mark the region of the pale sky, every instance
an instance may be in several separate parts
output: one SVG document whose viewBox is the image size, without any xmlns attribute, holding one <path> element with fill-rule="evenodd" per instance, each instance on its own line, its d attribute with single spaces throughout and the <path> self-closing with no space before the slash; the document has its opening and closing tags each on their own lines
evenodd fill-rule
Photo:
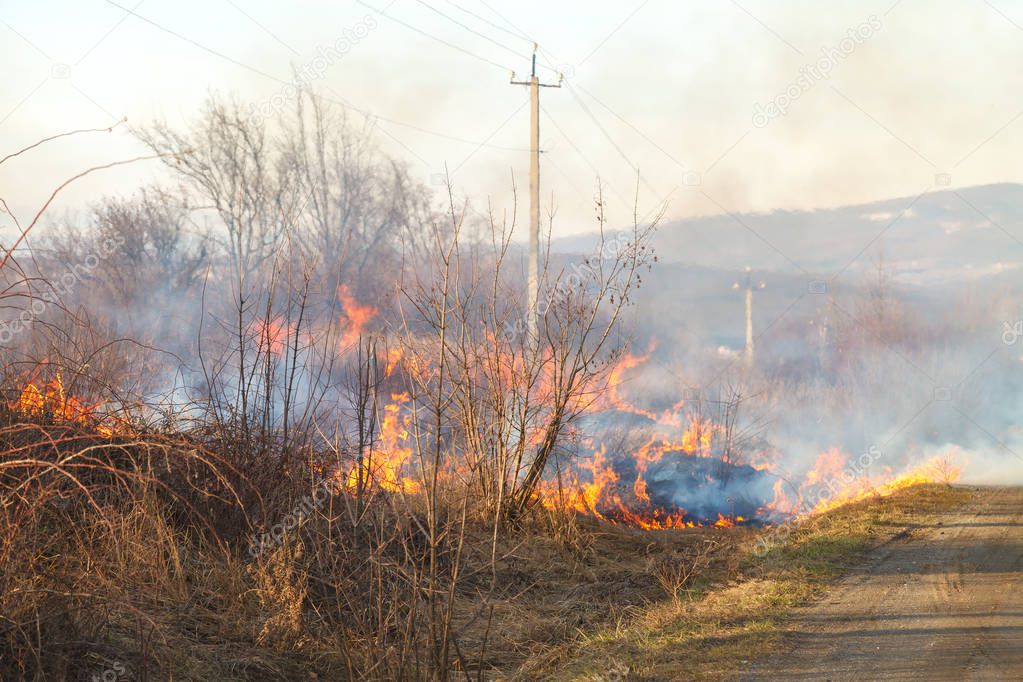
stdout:
<svg viewBox="0 0 1023 682">
<path fill-rule="evenodd" d="M 526 89 L 508 84 L 511 68 L 525 75 L 533 38 L 541 44 L 541 64 L 565 72 L 565 88 L 542 91 L 543 194 L 556 202 L 555 235 L 591 230 L 596 174 L 606 182 L 612 223 L 628 222 L 638 167 L 641 213 L 668 201 L 668 217 L 835 206 L 920 193 L 938 183 L 958 187 L 1023 179 L 1023 2 L 972 0 L 850 2 L 743 0 L 624 0 L 614 3 L 519 0 L 370 0 L 365 1 L 145 0 L 0 0 L 0 157 L 53 133 L 107 125 L 123 116 L 138 124 L 159 117 L 180 125 L 195 115 L 210 90 L 265 103 L 299 70 L 312 67 L 319 50 L 358 30 L 362 35 L 313 82 L 319 93 L 375 115 L 380 147 L 404 160 L 427 184 L 448 165 L 457 190 L 479 206 L 509 207 L 512 172 L 518 183 L 524 219 L 529 115 Z M 137 156 L 143 150 L 125 131 L 63 140 L 0 166 L 0 193 L 25 221 L 60 181 L 89 166 Z M 57 209 L 85 206 L 106 192 L 124 194 L 162 174 L 156 161 L 93 175 L 68 190 Z M 785 115 L 754 123 L 754 115 L 787 89 L 791 94 Z M 826 59 L 827 79 L 806 69 Z M 865 34 L 854 43 L 845 37 L 859 28 Z M 544 67 L 542 77 L 556 82 L 554 70 Z"/>
</svg>

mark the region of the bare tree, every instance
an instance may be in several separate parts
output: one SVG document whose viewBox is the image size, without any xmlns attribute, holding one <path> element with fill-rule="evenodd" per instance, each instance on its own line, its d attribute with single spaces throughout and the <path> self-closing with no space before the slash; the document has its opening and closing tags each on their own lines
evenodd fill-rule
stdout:
<svg viewBox="0 0 1023 682">
<path fill-rule="evenodd" d="M 253 120 L 238 103 L 210 99 L 200 120 L 190 131 L 177 131 L 160 122 L 135 130 L 138 137 L 152 150 L 163 155 L 167 164 L 191 182 L 193 190 L 220 219 L 226 238 L 226 248 L 237 281 L 244 287 L 246 279 L 271 258 L 282 237 L 288 220 L 295 216 L 295 193 L 289 172 L 279 161 L 265 123 Z"/>
<path fill-rule="evenodd" d="M 148 306 L 156 298 L 185 296 L 196 289 L 210 254 L 208 232 L 189 223 L 189 208 L 185 199 L 160 188 L 149 188 L 128 199 L 106 198 L 93 209 L 91 224 L 85 229 L 71 221 L 65 221 L 49 232 L 43 246 L 54 271 L 65 268 L 67 264 L 79 262 L 88 255 L 100 252 L 102 243 L 116 243 L 117 250 L 113 257 L 101 259 L 91 274 L 88 292 L 92 304 L 103 303 L 114 305 L 127 312 L 143 298 Z"/>
<path fill-rule="evenodd" d="M 303 252 L 319 259 L 330 286 L 350 281 L 369 290 L 390 279 L 390 266 L 396 266 L 402 245 L 410 247 L 419 242 L 420 226 L 430 221 L 429 194 L 412 179 L 405 165 L 380 153 L 375 145 L 370 127 L 355 128 L 344 113 L 328 107 L 319 98 L 300 90 L 294 114 L 282 120 L 282 160 L 298 189 L 302 211 L 299 227 Z"/>
</svg>

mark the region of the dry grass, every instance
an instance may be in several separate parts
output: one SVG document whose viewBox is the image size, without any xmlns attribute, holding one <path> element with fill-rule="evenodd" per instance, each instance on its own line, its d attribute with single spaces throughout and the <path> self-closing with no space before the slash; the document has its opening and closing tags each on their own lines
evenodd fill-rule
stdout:
<svg viewBox="0 0 1023 682">
<path fill-rule="evenodd" d="M 583 633 L 622 626 L 651 605 L 665 600 L 665 591 L 658 581 L 656 566 L 680 555 L 689 555 L 701 549 L 709 539 L 715 538 L 714 553 L 707 558 L 708 563 L 723 569 L 735 547 L 732 540 L 713 529 L 696 529 L 686 532 L 649 532 L 586 522 L 579 531 L 583 543 L 565 545 L 536 530 L 522 533 L 517 544 L 499 564 L 495 581 L 501 590 L 490 600 L 494 610 L 488 659 L 488 679 L 537 679 L 569 661 L 569 652 Z"/>
</svg>

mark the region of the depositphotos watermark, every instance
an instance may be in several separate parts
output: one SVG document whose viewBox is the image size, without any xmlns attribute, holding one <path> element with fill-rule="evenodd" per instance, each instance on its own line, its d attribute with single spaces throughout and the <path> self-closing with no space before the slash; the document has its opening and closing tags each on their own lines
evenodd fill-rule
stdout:
<svg viewBox="0 0 1023 682">
<path fill-rule="evenodd" d="M 602 674 L 599 674 L 594 677 L 594 682 L 624 682 L 628 677 L 630 671 L 629 667 L 617 661 L 612 661 L 611 667 Z"/>
<path fill-rule="evenodd" d="M 128 670 L 126 666 L 120 662 L 114 662 L 111 667 L 105 670 L 101 673 L 95 673 L 89 678 L 91 682 L 117 682 L 127 676 Z"/>
<path fill-rule="evenodd" d="M 333 43 L 326 46 L 319 45 L 313 58 L 296 71 L 294 81 L 284 85 L 270 97 L 258 104 L 253 104 L 250 114 L 253 118 L 268 118 L 280 112 L 291 102 L 295 101 L 303 88 L 325 77 L 327 71 L 339 61 L 357 44 L 366 38 L 379 25 L 374 16 L 366 15 L 358 22 L 351 26 L 343 28 L 340 35 Z"/>
<path fill-rule="evenodd" d="M 259 535 L 253 534 L 250 538 L 248 549 L 249 556 L 255 559 L 265 552 L 280 545 L 289 532 L 299 527 L 304 519 L 308 518 L 313 511 L 321 509 L 333 493 L 334 479 L 328 478 L 323 481 L 314 489 L 310 495 L 306 495 L 289 513 L 268 531 Z"/>
<path fill-rule="evenodd" d="M 832 71 L 861 45 L 882 29 L 882 22 L 876 15 L 872 15 L 857 27 L 848 30 L 847 35 L 836 46 L 820 48 L 822 54 L 814 63 L 802 67 L 797 78 L 765 105 L 758 103 L 754 106 L 752 121 L 755 128 L 764 128 L 774 119 L 785 115 L 792 103 L 800 98 L 820 81 L 829 79 Z"/>
<path fill-rule="evenodd" d="M 1002 340 L 1005 345 L 1015 345 L 1023 335 L 1023 320 L 1018 320 L 1013 323 L 1007 322 L 1003 322 L 1003 329 Z"/>
<path fill-rule="evenodd" d="M 13 338 L 29 328 L 33 320 L 38 318 L 54 303 L 73 292 L 77 285 L 97 268 L 103 260 L 118 252 L 125 243 L 124 237 L 118 235 L 104 240 L 98 252 L 87 255 L 83 262 L 73 265 L 54 282 L 50 282 L 46 290 L 36 297 L 32 297 L 30 305 L 14 319 L 0 321 L 0 345 L 9 344 Z"/>
</svg>

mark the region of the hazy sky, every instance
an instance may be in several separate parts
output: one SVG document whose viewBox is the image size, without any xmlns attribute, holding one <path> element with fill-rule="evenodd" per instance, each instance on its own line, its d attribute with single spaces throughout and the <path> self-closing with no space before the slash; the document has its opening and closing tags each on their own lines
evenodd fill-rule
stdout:
<svg viewBox="0 0 1023 682">
<path fill-rule="evenodd" d="M 351 103 L 355 118 L 372 113 L 382 148 L 404 159 L 428 183 L 448 166 L 457 189 L 480 206 L 510 207 L 511 176 L 526 191 L 527 89 L 508 84 L 511 69 L 527 72 L 532 38 L 540 43 L 543 78 L 556 82 L 555 69 L 565 72 L 565 88 L 542 91 L 543 193 L 557 205 L 556 234 L 568 234 L 591 228 L 596 175 L 606 182 L 612 222 L 627 222 L 639 169 L 641 213 L 667 200 L 669 216 L 830 206 L 906 195 L 912 197 L 935 185 L 962 186 L 1019 179 L 1023 173 L 1023 2 L 968 0 L 853 2 L 741 0 L 625 0 L 616 3 L 473 0 L 260 1 L 246 0 L 31 0 L 0 0 L 0 142 L 0 157 L 49 134 L 106 125 L 122 116 L 137 124 L 158 117 L 185 124 L 212 90 L 265 104 L 292 78 L 293 69 L 307 72 L 322 96 Z M 137 156 L 142 150 L 125 131 L 61 141 L 0 165 L 0 194 L 26 218 L 64 178 L 91 165 Z M 124 193 L 161 174 L 155 161 L 90 176 L 66 194 L 60 208 L 85 205 L 105 192 Z M 322 51 L 338 43 L 345 53 Z"/>
</svg>

